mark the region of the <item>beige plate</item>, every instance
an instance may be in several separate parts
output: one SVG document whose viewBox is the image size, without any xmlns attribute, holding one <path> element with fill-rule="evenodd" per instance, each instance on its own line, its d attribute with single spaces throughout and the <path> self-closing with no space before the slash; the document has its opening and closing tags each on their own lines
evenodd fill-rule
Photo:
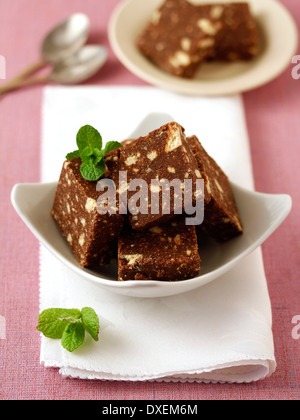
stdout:
<svg viewBox="0 0 300 420">
<path fill-rule="evenodd" d="M 258 57 L 250 62 L 226 63 L 211 63 L 203 65 L 199 70 L 194 79 L 190 80 L 182 79 L 171 75 L 157 67 L 143 56 L 135 46 L 135 41 L 139 33 L 150 19 L 154 10 L 163 3 L 163 0 L 127 0 L 119 5 L 114 11 L 109 24 L 109 37 L 112 48 L 119 59 L 129 70 L 145 81 L 157 86 L 179 93 L 194 95 L 224 95 L 238 93 L 256 88 L 270 81 L 280 75 L 291 62 L 293 56 L 296 52 L 298 43 L 298 32 L 297 27 L 292 17 L 282 4 L 275 0 L 248 0 L 259 27 L 261 43 L 261 49 Z M 196 3 L 206 3 L 220 2 L 224 0 L 192 0 Z"/>
</svg>

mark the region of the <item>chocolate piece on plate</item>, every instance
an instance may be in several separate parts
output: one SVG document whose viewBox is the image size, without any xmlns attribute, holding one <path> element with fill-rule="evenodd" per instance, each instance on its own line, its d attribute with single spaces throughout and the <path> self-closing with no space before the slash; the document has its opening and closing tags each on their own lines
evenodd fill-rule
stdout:
<svg viewBox="0 0 300 420">
<path fill-rule="evenodd" d="M 196 198 L 204 195 L 200 183 L 196 181 L 202 179 L 197 162 L 187 141 L 182 127 L 175 122 L 171 122 L 132 142 L 121 149 L 111 152 L 107 157 L 107 165 L 110 172 L 110 176 L 115 183 L 120 194 L 120 202 L 130 202 L 134 197 L 137 191 L 129 191 L 131 182 L 137 180 L 144 181 L 146 187 L 145 196 L 140 200 L 138 212 L 134 212 L 129 208 L 129 217 L 132 228 L 138 230 L 146 230 L 155 225 L 166 222 L 179 214 L 183 214 L 186 209 L 186 202 L 190 196 L 189 204 L 193 207 L 196 203 Z M 119 177 L 120 171 L 126 174 L 127 180 L 121 183 Z"/>
<path fill-rule="evenodd" d="M 119 238 L 118 254 L 119 262 L 119 281 L 134 280 L 152 280 L 171 281 L 182 280 L 192 278 L 198 275 L 200 270 L 200 257 L 198 253 L 198 248 L 196 230 L 195 226 L 186 226 L 184 216 L 162 225 L 152 227 L 150 230 L 143 232 L 136 232 L 129 228 L 125 229 Z"/>
<path fill-rule="evenodd" d="M 257 24 L 251 12 L 249 4 L 245 2 L 238 3 L 215 4 L 210 6 L 202 6 L 208 8 L 207 15 L 207 22 L 218 22 L 221 29 L 216 33 L 215 40 L 215 47 L 214 58 L 218 60 L 226 60 L 230 61 L 243 60 L 248 60 L 253 58 L 259 53 L 259 41 Z"/>
<path fill-rule="evenodd" d="M 64 237 L 67 241 L 74 255 L 77 259 L 80 265 L 86 267 L 97 267 L 108 263 L 116 250 L 116 241 L 122 229 L 124 219 L 122 215 L 116 214 L 108 214 L 102 215 L 97 212 L 97 200 L 101 193 L 96 190 L 97 182 L 88 181 L 83 178 L 80 172 L 81 159 L 77 158 L 68 160 L 64 162 L 59 181 L 51 214 L 56 224 Z"/>
<path fill-rule="evenodd" d="M 201 144 L 196 136 L 188 137 L 190 145 L 197 160 L 199 169 L 205 181 L 205 188 L 211 199 L 208 205 L 206 205 L 204 215 L 204 221 L 201 227 L 217 241 L 223 242 L 228 240 L 243 233 L 243 228 L 235 200 L 228 177 L 225 174 L 215 161 L 210 157 Z"/>
<path fill-rule="evenodd" d="M 138 48 L 151 60 L 166 71 L 176 76 L 189 78 L 193 77 L 200 64 L 208 57 L 213 55 L 214 39 L 211 34 L 207 35 L 198 25 L 199 17 L 195 6 L 184 0 L 167 0 L 160 8 L 154 12 L 151 20 L 140 35 L 137 41 Z"/>
<path fill-rule="evenodd" d="M 141 52 L 160 67 L 173 75 L 181 77 L 192 78 L 201 64 L 212 59 L 234 61 L 244 59 L 248 60 L 258 55 L 259 43 L 257 25 L 251 13 L 248 3 L 217 3 L 201 5 L 193 4 L 185 0 L 167 0 L 160 8 L 154 12 L 152 19 L 146 26 L 138 38 L 137 45 Z"/>
</svg>

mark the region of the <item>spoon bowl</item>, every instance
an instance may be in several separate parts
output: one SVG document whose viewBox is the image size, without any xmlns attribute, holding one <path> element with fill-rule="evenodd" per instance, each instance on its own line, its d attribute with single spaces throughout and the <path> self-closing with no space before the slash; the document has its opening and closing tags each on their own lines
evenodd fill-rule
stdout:
<svg viewBox="0 0 300 420">
<path fill-rule="evenodd" d="M 75 54 L 56 64 L 53 68 L 48 79 L 54 82 L 62 84 L 77 84 L 89 79 L 99 71 L 106 61 L 108 56 L 106 48 L 98 45 L 87 45 L 78 50 Z"/>
<path fill-rule="evenodd" d="M 89 72 L 86 68 L 78 67 L 78 57 L 76 62 L 77 66 L 73 72 L 64 70 L 64 75 L 61 74 L 61 70 L 57 76 L 57 69 L 54 69 L 56 65 L 63 66 L 63 62 L 74 55 L 76 60 L 77 54 L 82 55 L 81 51 L 88 38 L 90 26 L 89 18 L 85 14 L 77 13 L 72 15 L 59 24 L 47 34 L 42 43 L 41 48 L 41 59 L 35 63 L 32 64 L 11 80 L 0 87 L 0 98 L 6 93 L 28 85 L 46 83 L 50 80 L 57 81 L 68 78 L 67 73 L 69 74 L 70 81 L 61 83 L 77 83 L 87 79 L 89 74 L 93 75 L 96 67 L 95 61 L 99 62 L 99 58 L 90 61 Z M 53 65 L 51 73 L 46 77 L 37 77 L 31 76 L 48 65 Z M 75 72 L 77 75 L 75 78 Z"/>
<path fill-rule="evenodd" d="M 59 24 L 46 35 L 41 47 L 41 53 L 43 60 L 49 63 L 56 63 L 63 60 L 77 52 L 87 41 L 90 27 L 89 19 L 85 14 L 77 13 L 72 15 Z"/>
</svg>

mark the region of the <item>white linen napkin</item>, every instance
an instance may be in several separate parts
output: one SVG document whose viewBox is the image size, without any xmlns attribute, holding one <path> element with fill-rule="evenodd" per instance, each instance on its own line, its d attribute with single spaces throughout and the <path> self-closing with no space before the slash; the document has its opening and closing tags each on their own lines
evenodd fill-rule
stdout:
<svg viewBox="0 0 300 420">
<path fill-rule="evenodd" d="M 257 381 L 271 375 L 276 369 L 272 330 L 272 315 L 261 251 L 258 249 L 232 270 L 213 282 L 191 292 L 171 297 L 150 299 L 132 298 L 114 294 L 84 280 L 63 265 L 41 246 L 40 253 L 40 310 L 52 307 L 81 308 L 87 306 L 93 307 L 100 318 L 100 341 L 95 343 L 87 334 L 84 344 L 71 354 L 62 348 L 59 340 L 41 338 L 41 363 L 47 367 L 57 367 L 63 376 L 88 379 L 135 381 L 150 381 L 245 382 Z M 44 92 L 41 159 L 41 181 L 46 182 L 58 180 L 64 156 L 69 152 L 76 149 L 75 139 L 77 131 L 82 125 L 91 124 L 101 132 L 104 141 L 125 139 L 148 114 L 154 112 L 164 112 L 169 114 L 186 129 L 186 135 L 196 134 L 207 150 L 223 168 L 232 181 L 249 188 L 253 188 L 252 166 L 242 100 L 240 96 L 216 98 L 198 98 L 181 96 L 151 87 L 47 87 Z"/>
</svg>

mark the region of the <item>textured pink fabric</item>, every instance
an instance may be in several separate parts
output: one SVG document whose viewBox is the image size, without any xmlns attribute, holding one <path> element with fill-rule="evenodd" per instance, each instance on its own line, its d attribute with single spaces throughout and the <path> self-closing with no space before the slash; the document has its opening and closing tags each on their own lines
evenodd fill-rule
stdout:
<svg viewBox="0 0 300 420">
<path fill-rule="evenodd" d="M 55 369 L 44 369 L 39 363 L 40 339 L 35 327 L 39 310 L 39 286 L 38 243 L 15 213 L 10 203 L 10 193 L 14 184 L 20 182 L 39 182 L 39 170 L 42 87 L 36 87 L 11 94 L 0 102 L 0 197 L 1 201 L 0 212 L 0 315 L 6 319 L 6 340 L 0 340 L 0 399 L 152 399 L 300 399 L 300 341 L 292 338 L 292 318 L 300 313 L 300 221 L 299 217 L 300 191 L 298 183 L 300 178 L 300 129 L 299 120 L 300 98 L 300 80 L 294 80 L 291 75 L 292 65 L 282 76 L 267 85 L 244 95 L 257 191 L 291 194 L 294 204 L 292 214 L 263 247 L 265 265 L 273 311 L 275 344 L 278 369 L 272 377 L 260 382 L 246 385 L 138 383 L 99 382 L 63 379 Z M 81 11 L 89 14 L 92 24 L 91 41 L 109 46 L 107 36 L 107 27 L 109 16 L 119 0 L 49 0 L 45 1 L 29 0 L 0 0 L 0 54 L 6 58 L 8 79 L 38 58 L 39 41 L 50 27 L 71 13 Z M 143 85 L 144 83 L 125 69 L 110 50 L 108 63 L 100 74 L 92 79 L 89 84 L 124 84 Z M 281 0 L 292 12 L 299 26 L 300 22 L 300 0 Z"/>
</svg>

